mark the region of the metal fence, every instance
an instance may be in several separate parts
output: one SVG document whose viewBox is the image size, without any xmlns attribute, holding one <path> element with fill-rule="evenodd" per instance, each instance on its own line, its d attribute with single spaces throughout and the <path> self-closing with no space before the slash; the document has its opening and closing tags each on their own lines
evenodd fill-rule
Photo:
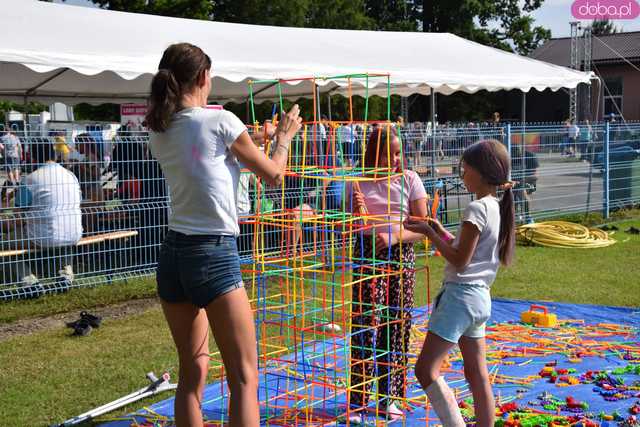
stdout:
<svg viewBox="0 0 640 427">
<path fill-rule="evenodd" d="M 90 131 L 60 130 L 44 133 L 36 129 L 2 132 L 2 155 L 0 227 L 2 234 L 0 299 L 31 298 L 46 293 L 65 292 L 71 287 L 107 283 L 127 277 L 150 274 L 155 268 L 158 249 L 165 233 L 170 208 L 165 184 L 159 165 L 149 156 L 147 132 L 100 133 L 94 125 Z M 445 225 L 456 225 L 464 208 L 474 197 L 466 191 L 459 176 L 459 158 L 464 149 L 478 140 L 492 138 L 505 143 L 512 155 L 512 179 L 517 182 L 515 190 L 517 220 L 524 222 L 574 213 L 601 211 L 606 217 L 611 210 L 627 207 L 640 202 L 640 124 L 599 124 L 568 126 L 563 125 L 441 126 L 434 132 L 427 126 L 414 126 L 401 132 L 404 164 L 419 174 L 430 194 L 439 193 L 441 201 L 438 214 Z M 340 215 L 345 209 L 345 176 L 359 165 L 367 130 L 358 125 L 345 131 L 342 127 L 306 128 L 307 135 L 293 144 L 289 172 L 282 187 L 268 188 L 247 171 L 243 172 L 238 193 L 240 224 L 239 247 L 244 263 L 252 263 L 253 247 L 259 239 L 265 250 L 286 256 L 293 247 L 313 248 L 320 221 L 313 219 Z M 268 221 L 256 225 L 257 215 L 283 216 L 291 223 L 290 227 L 269 226 Z"/>
</svg>

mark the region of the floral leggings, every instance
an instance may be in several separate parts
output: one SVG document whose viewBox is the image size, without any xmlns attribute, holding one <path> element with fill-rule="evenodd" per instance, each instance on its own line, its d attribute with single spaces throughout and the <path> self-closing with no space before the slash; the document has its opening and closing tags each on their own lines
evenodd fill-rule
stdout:
<svg viewBox="0 0 640 427">
<path fill-rule="evenodd" d="M 365 265 L 355 269 L 355 278 L 381 273 L 385 270 L 391 271 L 381 277 L 368 278 L 353 285 L 352 296 L 351 373 L 349 399 L 351 405 L 358 407 L 366 406 L 373 383 L 377 380 L 377 395 L 403 397 L 405 393 L 407 366 L 407 357 L 411 326 L 411 310 L 414 304 L 415 270 L 415 256 L 413 244 L 403 243 L 401 249 L 399 244 L 378 253 L 376 260 L 389 260 L 389 263 L 382 263 L 373 271 L 369 260 L 373 259 L 371 238 L 358 239 L 353 258 L 362 258 Z M 399 267 L 402 260 L 402 271 Z"/>
</svg>

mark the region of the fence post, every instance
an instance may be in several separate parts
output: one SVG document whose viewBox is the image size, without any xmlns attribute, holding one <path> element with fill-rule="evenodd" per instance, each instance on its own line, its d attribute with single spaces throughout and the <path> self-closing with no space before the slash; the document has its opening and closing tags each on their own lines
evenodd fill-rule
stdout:
<svg viewBox="0 0 640 427">
<path fill-rule="evenodd" d="M 511 130 L 511 124 L 507 122 L 506 129 L 506 145 L 507 151 L 511 156 L 512 150 L 511 151 L 512 146 L 512 140 L 511 135 L 512 137 Z M 511 170 L 510 168 L 508 179 L 511 180 Z M 513 160 L 512 158 L 512 162 L 513 164 Z"/>
<path fill-rule="evenodd" d="M 605 126 L 603 153 L 604 173 L 604 186 L 603 215 L 605 219 L 608 219 L 610 214 L 610 157 L 609 153 L 610 133 L 610 123 L 606 121 Z"/>
</svg>

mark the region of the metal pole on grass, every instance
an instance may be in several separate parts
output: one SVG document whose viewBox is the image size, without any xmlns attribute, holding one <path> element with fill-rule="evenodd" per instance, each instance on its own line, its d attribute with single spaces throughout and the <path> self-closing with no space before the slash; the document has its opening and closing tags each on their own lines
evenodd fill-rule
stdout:
<svg viewBox="0 0 640 427">
<path fill-rule="evenodd" d="M 177 388 L 177 384 L 172 384 L 169 382 L 170 378 L 169 373 L 164 373 L 159 379 L 151 372 L 147 374 L 147 378 L 151 381 L 150 385 L 123 397 L 77 416 L 67 420 L 60 424 L 55 424 L 49 427 L 69 427 L 74 426 L 88 422 L 103 414 L 110 412 L 134 402 L 167 390 L 173 390 Z"/>
</svg>

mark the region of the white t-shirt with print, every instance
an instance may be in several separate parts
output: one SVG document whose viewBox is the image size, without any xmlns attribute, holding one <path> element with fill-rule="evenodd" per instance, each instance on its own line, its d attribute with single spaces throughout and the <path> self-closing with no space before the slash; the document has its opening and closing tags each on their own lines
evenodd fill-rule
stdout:
<svg viewBox="0 0 640 427">
<path fill-rule="evenodd" d="M 26 221 L 27 237 L 41 247 L 58 247 L 75 245 L 82 237 L 82 224 L 80 204 L 81 200 L 81 190 L 78 180 L 74 174 L 57 163 L 47 163 L 25 177 L 24 184 L 29 192 L 31 198 Z"/>
<path fill-rule="evenodd" d="M 15 159 L 20 159 L 20 139 L 15 135 L 11 134 L 7 134 L 2 137 L 0 141 L 4 146 L 5 154 L 4 152 L 5 157 Z"/>
<path fill-rule="evenodd" d="M 471 202 L 464 211 L 460 227 L 453 244 L 456 248 L 459 242 L 461 228 L 464 222 L 471 222 L 480 232 L 479 240 L 471 260 L 464 270 L 459 271 L 450 263 L 446 263 L 444 274 L 444 282 L 450 282 L 483 285 L 489 287 L 495 279 L 500 263 L 498 241 L 500 225 L 500 211 L 498 199 L 490 195 Z"/>
<path fill-rule="evenodd" d="M 198 107 L 181 110 L 174 114 L 168 129 L 162 133 L 150 132 L 150 150 L 160 164 L 169 188 L 171 211 L 169 222 L 169 229 L 188 235 L 209 234 L 238 236 L 239 232 L 237 208 L 237 191 L 240 173 L 240 167 L 234 155 L 230 152 L 229 147 L 247 128 L 232 112 L 221 110 L 212 110 Z"/>
</svg>

